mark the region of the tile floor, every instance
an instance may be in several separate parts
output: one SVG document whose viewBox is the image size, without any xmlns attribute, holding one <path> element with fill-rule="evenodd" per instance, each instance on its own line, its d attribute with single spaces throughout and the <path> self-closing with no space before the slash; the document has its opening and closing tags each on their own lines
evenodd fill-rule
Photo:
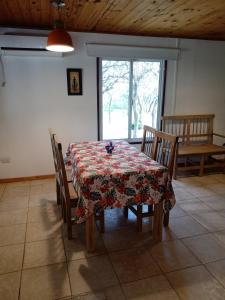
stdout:
<svg viewBox="0 0 225 300">
<path fill-rule="evenodd" d="M 84 225 L 75 226 L 73 232 L 74 240 L 67 241 L 65 226 L 61 220 L 60 211 L 56 205 L 55 186 L 54 180 L 40 180 L 7 184 L 0 184 L 0 300 L 64 299 L 99 300 L 145 299 L 164 300 L 225 299 L 225 174 L 219 174 L 200 177 L 192 177 L 184 178 L 174 181 L 174 188 L 177 200 L 177 204 L 171 212 L 170 224 L 168 228 L 163 230 L 163 242 L 154 245 L 150 232 L 151 228 L 151 220 L 145 219 L 142 233 L 136 233 L 135 218 L 129 212 L 129 219 L 125 220 L 121 210 L 108 210 L 105 217 L 106 231 L 103 235 L 97 234 L 97 249 L 95 253 L 87 253 L 85 249 Z"/>
</svg>

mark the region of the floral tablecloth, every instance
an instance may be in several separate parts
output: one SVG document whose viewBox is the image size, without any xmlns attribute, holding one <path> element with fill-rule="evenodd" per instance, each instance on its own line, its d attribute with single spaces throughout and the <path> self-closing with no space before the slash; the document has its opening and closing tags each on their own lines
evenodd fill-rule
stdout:
<svg viewBox="0 0 225 300">
<path fill-rule="evenodd" d="M 66 165 L 71 166 L 73 183 L 78 193 L 80 199 L 78 207 L 75 213 L 75 221 L 78 223 L 84 222 L 89 215 L 106 208 L 120 208 L 130 204 L 153 204 L 164 200 L 164 209 L 169 210 L 174 206 L 175 202 L 174 194 L 171 183 L 168 179 L 168 170 L 136 149 L 125 141 L 113 141 L 114 149 L 112 154 L 107 154 L 105 147 L 107 142 L 93 142 L 71 143 L 68 148 L 65 159 Z"/>
</svg>

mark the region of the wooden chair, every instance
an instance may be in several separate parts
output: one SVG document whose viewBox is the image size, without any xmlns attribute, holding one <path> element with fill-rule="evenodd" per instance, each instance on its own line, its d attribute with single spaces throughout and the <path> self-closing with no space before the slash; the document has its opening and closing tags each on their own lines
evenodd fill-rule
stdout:
<svg viewBox="0 0 225 300">
<path fill-rule="evenodd" d="M 156 129 L 155 129 L 152 127 L 145 125 L 144 124 L 143 131 L 143 137 L 141 147 L 141 152 L 150 157 L 154 156 L 153 155 L 153 146 L 155 135 Z M 137 210 L 132 206 L 127 206 L 123 208 L 124 215 L 127 219 L 128 217 L 128 207 L 135 215 L 143 213 L 142 212 L 142 206 L 138 206 L 137 209 Z M 148 213 L 151 213 L 152 211 L 152 206 L 150 205 L 148 205 Z M 141 226 L 139 229 L 140 224 L 138 221 L 138 231 L 141 231 Z"/>
<path fill-rule="evenodd" d="M 174 135 L 168 134 L 164 132 L 156 131 L 155 133 L 155 137 L 153 149 L 153 159 L 155 160 L 162 165 L 168 168 L 169 174 L 169 179 L 172 180 L 173 170 L 175 158 L 176 149 L 178 142 L 178 137 Z"/>
<path fill-rule="evenodd" d="M 56 186 L 57 200 L 57 204 L 60 205 L 61 203 L 61 195 L 60 186 L 59 171 L 59 167 L 56 153 L 57 149 L 55 147 L 55 133 L 53 133 L 52 129 L 49 129 L 50 138 L 51 142 L 53 157 L 54 164 L 55 170 Z M 70 182 L 72 181 L 71 176 L 71 170 L 66 170 L 66 173 L 67 181 Z"/>
<path fill-rule="evenodd" d="M 67 227 L 68 239 L 72 239 L 72 228 L 73 224 L 75 224 L 72 214 L 72 208 L 76 207 L 78 203 L 78 196 L 73 186 L 72 182 L 68 183 L 67 179 L 65 166 L 63 158 L 62 149 L 61 143 L 57 142 L 56 136 L 54 139 L 54 144 L 56 151 L 56 155 L 59 168 L 58 170 L 59 174 L 60 186 L 61 193 L 62 205 L 64 208 L 64 218 L 66 219 Z M 96 215 L 96 219 L 100 221 L 100 230 L 103 234 L 104 230 L 104 211 L 97 216 Z"/>
<path fill-rule="evenodd" d="M 141 152 L 145 153 L 147 156 L 152 157 L 153 153 L 153 145 L 155 134 L 156 129 L 155 129 L 152 127 L 145 125 L 144 124 L 143 131 L 143 136 L 141 148 Z"/>
<path fill-rule="evenodd" d="M 156 131 L 155 129 L 154 135 L 155 135 L 153 144 L 152 149 L 152 159 L 153 159 L 158 162 L 162 165 L 168 168 L 169 172 L 169 180 L 173 179 L 172 178 L 174 164 L 177 142 L 178 144 L 178 137 L 173 135 L 165 134 L 167 133 Z M 128 206 L 129 209 L 136 215 L 137 219 L 137 227 L 138 231 L 142 231 L 142 218 L 147 217 L 154 216 L 154 205 L 150 206 L 149 204 L 148 208 L 148 212 L 143 212 L 143 205 L 139 204 L 141 205 L 137 205 L 137 209 L 135 206 Z M 168 226 L 169 220 L 169 213 L 164 214 L 164 226 Z M 127 217 L 126 213 L 125 211 L 125 216 Z"/>
</svg>

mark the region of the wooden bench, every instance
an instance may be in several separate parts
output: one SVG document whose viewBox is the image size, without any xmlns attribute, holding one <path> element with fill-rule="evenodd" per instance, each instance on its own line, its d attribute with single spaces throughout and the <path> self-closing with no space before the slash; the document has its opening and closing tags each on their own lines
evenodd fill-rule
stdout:
<svg viewBox="0 0 225 300">
<path fill-rule="evenodd" d="M 199 176 L 203 176 L 205 168 L 225 167 L 225 148 L 223 145 L 225 141 L 225 136 L 213 132 L 213 120 L 215 116 L 211 113 L 206 115 L 185 115 L 163 116 L 162 119 L 162 131 L 175 135 L 179 137 L 177 152 L 174 167 L 174 178 L 176 178 L 177 172 L 178 170 L 185 171 L 199 169 Z"/>
</svg>

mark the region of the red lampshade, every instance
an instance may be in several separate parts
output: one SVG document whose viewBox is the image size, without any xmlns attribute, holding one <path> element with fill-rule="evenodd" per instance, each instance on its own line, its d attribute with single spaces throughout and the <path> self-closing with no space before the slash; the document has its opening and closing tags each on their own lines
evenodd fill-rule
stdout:
<svg viewBox="0 0 225 300">
<path fill-rule="evenodd" d="M 46 49 L 50 51 L 61 52 L 69 52 L 74 50 L 74 49 L 71 37 L 70 36 L 63 28 L 57 28 L 50 32 L 48 36 L 48 40 Z"/>
</svg>

